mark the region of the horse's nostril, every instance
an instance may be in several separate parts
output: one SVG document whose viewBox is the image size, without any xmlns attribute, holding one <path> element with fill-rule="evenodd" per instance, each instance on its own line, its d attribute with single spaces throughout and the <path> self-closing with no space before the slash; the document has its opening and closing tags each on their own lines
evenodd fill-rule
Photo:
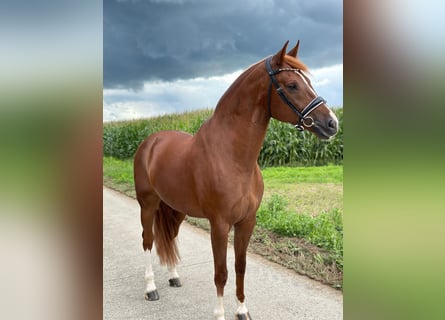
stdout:
<svg viewBox="0 0 445 320">
<path fill-rule="evenodd" d="M 328 127 L 332 129 L 336 129 L 337 125 L 336 121 L 335 121 L 332 119 L 331 118 L 328 122 Z"/>
</svg>

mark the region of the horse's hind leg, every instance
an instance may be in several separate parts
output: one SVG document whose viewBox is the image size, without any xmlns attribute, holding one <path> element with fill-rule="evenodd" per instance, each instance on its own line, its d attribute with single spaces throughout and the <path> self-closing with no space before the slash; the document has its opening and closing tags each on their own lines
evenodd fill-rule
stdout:
<svg viewBox="0 0 445 320">
<path fill-rule="evenodd" d="M 159 296 L 154 280 L 154 275 L 152 265 L 151 249 L 152 251 L 154 237 L 153 236 L 153 225 L 154 217 L 155 213 L 159 206 L 160 200 L 154 193 L 150 195 L 146 196 L 142 199 L 138 196 L 138 200 L 141 207 L 141 221 L 143 229 L 142 235 L 143 241 L 143 246 L 145 257 L 145 280 L 146 282 L 145 299 L 151 301 L 158 300 Z"/>
<path fill-rule="evenodd" d="M 171 243 L 169 247 L 173 249 L 173 254 L 179 256 L 178 250 L 175 242 L 178 235 L 180 226 L 184 219 L 185 219 L 186 215 L 180 212 L 173 209 L 161 201 L 160 208 L 161 212 L 160 213 L 159 219 L 163 220 L 164 227 L 162 228 L 165 233 L 171 234 L 173 245 Z M 170 287 L 181 287 L 182 285 L 180 281 L 179 276 L 176 269 L 176 263 L 172 264 L 166 263 L 170 274 L 169 283 Z M 171 260 L 176 260 L 175 258 Z"/>
<path fill-rule="evenodd" d="M 179 276 L 176 269 L 176 266 L 172 266 L 168 268 L 170 273 L 169 285 L 172 287 L 181 287 L 182 285 L 179 279 Z M 176 211 L 175 212 L 175 238 L 177 238 L 179 232 L 179 228 L 181 223 L 185 219 L 186 215 L 180 212 Z"/>
</svg>

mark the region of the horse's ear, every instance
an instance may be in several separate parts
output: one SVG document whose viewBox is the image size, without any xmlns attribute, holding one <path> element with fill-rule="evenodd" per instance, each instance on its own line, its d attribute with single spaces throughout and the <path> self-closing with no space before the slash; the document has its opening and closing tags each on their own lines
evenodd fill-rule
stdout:
<svg viewBox="0 0 445 320">
<path fill-rule="evenodd" d="M 301 40 L 298 40 L 294 48 L 290 50 L 287 54 L 288 55 L 296 58 L 297 57 L 300 41 Z"/>
<path fill-rule="evenodd" d="M 290 40 L 286 41 L 282 49 L 277 52 L 273 57 L 274 62 L 279 66 L 283 63 L 284 59 L 284 57 L 286 54 L 286 49 L 289 42 L 289 41 Z"/>
</svg>

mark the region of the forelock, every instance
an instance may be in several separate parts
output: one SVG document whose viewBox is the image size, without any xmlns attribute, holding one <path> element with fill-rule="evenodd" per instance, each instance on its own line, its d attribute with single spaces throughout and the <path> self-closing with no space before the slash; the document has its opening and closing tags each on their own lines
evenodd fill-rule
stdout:
<svg viewBox="0 0 445 320">
<path fill-rule="evenodd" d="M 285 55 L 284 59 L 287 64 L 289 64 L 292 68 L 299 69 L 304 71 L 309 72 L 308 67 L 302 62 L 298 59 L 291 56 Z"/>
</svg>

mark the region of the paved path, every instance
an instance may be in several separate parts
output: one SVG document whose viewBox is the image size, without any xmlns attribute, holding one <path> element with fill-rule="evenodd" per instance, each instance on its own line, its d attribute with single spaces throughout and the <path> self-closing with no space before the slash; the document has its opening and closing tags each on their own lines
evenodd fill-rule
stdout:
<svg viewBox="0 0 445 320">
<path fill-rule="evenodd" d="M 199 319 L 212 319 L 212 313 L 215 303 L 216 290 L 213 283 L 213 263 L 209 234 L 184 222 L 181 226 L 179 237 L 179 244 L 182 260 L 177 269 L 183 285 L 180 289 L 168 287 L 168 271 L 159 265 L 157 257 L 153 260 L 156 285 L 161 299 L 154 302 L 144 301 L 144 260 L 141 242 L 141 230 L 139 215 L 139 207 L 136 201 L 104 187 L 103 196 L 103 215 L 104 293 L 103 304 L 104 320 L 117 319 L 184 320 Z M 342 319 L 343 298 L 341 293 L 272 263 L 256 255 L 248 254 L 246 278 L 246 303 L 251 315 L 254 320 L 296 319 L 301 320 L 331 320 Z M 226 319 L 233 319 L 237 305 L 235 296 L 233 247 L 228 248 L 228 265 L 229 275 L 224 297 Z"/>
</svg>

